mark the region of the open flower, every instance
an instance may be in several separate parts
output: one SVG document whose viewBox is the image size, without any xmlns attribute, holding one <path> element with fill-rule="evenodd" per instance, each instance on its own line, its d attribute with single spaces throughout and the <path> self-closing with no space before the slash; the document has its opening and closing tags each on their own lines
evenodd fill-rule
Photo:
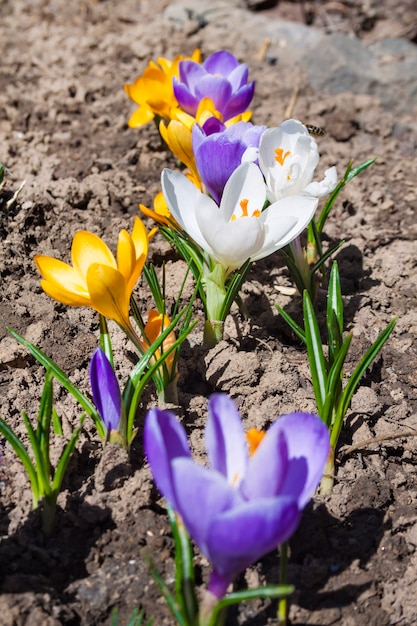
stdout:
<svg viewBox="0 0 417 626">
<path fill-rule="evenodd" d="M 108 433 L 119 430 L 118 429 L 122 414 L 122 403 L 121 394 L 117 378 L 109 360 L 103 351 L 98 347 L 94 352 L 90 362 L 89 374 L 94 403 L 106 428 Z"/>
<path fill-rule="evenodd" d="M 282 199 L 263 210 L 266 199 L 266 189 L 261 172 L 255 164 L 246 162 L 237 168 L 226 183 L 220 204 L 201 192 L 182 174 L 166 169 L 162 172 L 162 187 L 164 196 L 173 217 L 184 230 L 208 255 L 224 267 L 227 273 L 239 267 L 249 259 L 254 261 L 265 257 L 289 243 L 305 228 L 311 219 L 317 206 L 317 199 L 300 195 Z"/>
<path fill-rule="evenodd" d="M 209 413 L 205 436 L 210 467 L 197 466 L 192 459 L 184 429 L 171 413 L 153 408 L 147 414 L 144 429 L 144 445 L 149 464 L 158 488 L 182 519 L 189 533 L 213 567 L 208 589 L 216 598 L 221 598 L 234 578 L 251 564 L 288 539 L 297 527 L 301 513 L 319 483 L 329 452 L 329 436 L 327 428 L 317 416 L 306 413 L 294 413 L 280 417 L 268 430 L 251 457 L 240 419 L 233 401 L 224 394 L 214 394 L 209 401 Z"/>
<path fill-rule="evenodd" d="M 173 77 L 174 93 L 180 107 L 195 118 L 201 100 L 208 98 L 212 101 L 216 110 L 220 112 L 223 122 L 239 114 L 246 111 L 253 97 L 255 86 L 254 82 L 248 83 L 248 68 L 246 64 L 240 64 L 230 52 L 222 50 L 211 55 L 201 64 L 191 61 L 184 60 L 179 63 L 179 78 Z"/>
<path fill-rule="evenodd" d="M 119 234 L 117 249 L 117 261 L 107 245 L 96 235 L 87 231 L 78 231 L 74 236 L 71 250 L 72 266 L 54 258 L 43 255 L 35 256 L 34 261 L 42 277 L 41 286 L 48 295 L 64 304 L 74 306 L 89 306 L 107 318 L 114 320 L 124 329 L 131 329 L 129 318 L 129 302 L 134 287 L 142 271 L 148 252 L 148 235 L 144 225 L 140 218 L 136 218 L 131 236 L 124 228 Z"/>
<path fill-rule="evenodd" d="M 335 187 L 337 183 L 337 175 L 335 166 L 326 170 L 324 179 L 320 182 L 312 182 L 315 170 L 319 160 L 319 155 L 316 141 L 309 133 L 306 127 L 299 121 L 291 119 L 285 121 L 277 127 L 266 130 L 262 135 L 259 147 L 259 165 L 264 175 L 268 189 L 267 194 L 269 200 L 273 202 L 282 198 L 300 194 L 317 197 L 330 193 Z"/>
<path fill-rule="evenodd" d="M 142 75 L 137 78 L 133 84 L 125 84 L 124 88 L 127 94 L 139 107 L 133 114 L 129 120 L 129 127 L 138 127 L 146 124 L 150 121 L 157 115 L 168 120 L 173 116 L 173 112 L 178 107 L 178 103 L 174 94 L 173 87 L 173 77 L 179 76 L 179 62 L 185 59 L 189 59 L 198 65 L 200 58 L 200 52 L 197 48 L 191 57 L 186 57 L 179 55 L 172 61 L 162 57 L 157 59 L 158 62 L 150 61 L 148 66 L 144 71 Z"/>
<path fill-rule="evenodd" d="M 241 121 L 228 127 L 215 117 L 211 117 L 201 126 L 195 123 L 192 133 L 192 145 L 199 174 L 208 191 L 215 201 L 219 203 L 226 183 L 235 169 L 241 164 L 243 155 L 251 148 L 258 149 L 261 136 L 266 129 L 266 126 L 256 126 L 248 122 Z"/>
</svg>

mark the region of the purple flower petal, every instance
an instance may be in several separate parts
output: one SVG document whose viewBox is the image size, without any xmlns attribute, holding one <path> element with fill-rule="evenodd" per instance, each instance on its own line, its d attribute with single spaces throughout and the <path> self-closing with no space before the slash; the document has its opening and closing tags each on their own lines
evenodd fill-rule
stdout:
<svg viewBox="0 0 417 626">
<path fill-rule="evenodd" d="M 224 50 L 220 50 L 212 54 L 204 61 L 203 66 L 206 71 L 212 74 L 220 74 L 224 76 L 227 76 L 234 71 L 236 67 L 240 65 L 238 61 L 234 55 L 228 51 Z"/>
<path fill-rule="evenodd" d="M 118 428 L 121 416 L 122 404 L 120 389 L 116 376 L 110 362 L 104 352 L 98 347 L 94 352 L 90 362 L 90 366 L 89 373 L 94 403 L 107 430 L 109 432 Z"/>
<path fill-rule="evenodd" d="M 231 142 L 223 132 L 220 135 L 210 136 L 201 144 L 199 149 L 195 151 L 197 168 L 208 191 L 218 205 L 220 203 L 221 197 L 225 186 L 231 175 L 240 164 L 241 160 L 246 148 L 243 144 L 237 141 Z"/>
<path fill-rule="evenodd" d="M 253 82 L 249 84 L 242 87 L 239 91 L 234 93 L 233 98 L 230 98 L 225 107 L 222 111 L 224 120 L 228 120 L 247 110 L 253 98 L 255 87 L 255 83 Z"/>
<path fill-rule="evenodd" d="M 245 473 L 249 457 L 247 441 L 243 430 L 240 417 L 234 402 L 226 394 L 214 394 L 209 398 L 208 413 L 208 419 L 205 432 L 207 454 L 212 468 L 221 473 L 227 480 L 231 484 L 237 485 Z"/>
<path fill-rule="evenodd" d="M 192 460 L 179 457 L 172 464 L 172 475 L 174 487 L 177 495 L 175 508 L 182 518 L 190 535 L 198 545 L 203 554 L 210 558 L 207 547 L 207 535 L 211 526 L 213 518 L 217 515 L 233 507 L 240 500 L 237 491 L 225 481 L 224 477 L 216 471 L 196 465 Z"/>
<path fill-rule="evenodd" d="M 207 546 L 209 557 L 217 572 L 231 581 L 242 571 L 251 564 L 287 540 L 296 529 L 301 515 L 295 499 L 290 497 L 280 497 L 257 500 L 228 510 L 212 518 L 207 538 Z"/>
<path fill-rule="evenodd" d="M 174 415 L 169 412 L 155 408 L 149 410 L 145 419 L 144 432 L 144 449 L 155 481 L 161 494 L 166 498 L 173 508 L 177 510 L 177 500 L 173 484 L 172 471 L 172 465 L 174 461 L 179 458 L 191 459 L 191 455 L 188 444 L 186 434 L 183 428 L 177 421 Z"/>
<path fill-rule="evenodd" d="M 300 508 L 304 507 L 310 499 L 319 483 L 329 454 L 330 449 L 328 429 L 317 415 L 299 412 L 281 416 L 271 427 L 271 431 L 279 430 L 285 434 L 288 447 L 288 454 L 290 462 L 286 479 L 281 490 L 281 494 L 291 494 L 299 490 L 300 476 L 305 476 L 303 489 L 297 496 Z M 307 468 L 302 466 L 306 464 Z"/>
<path fill-rule="evenodd" d="M 269 429 L 255 452 L 250 458 L 246 474 L 239 489 L 244 497 L 249 500 L 265 497 L 272 497 L 280 494 L 282 485 L 288 473 L 288 448 L 284 432 L 277 430 L 273 431 Z M 304 486 L 305 478 L 301 484 Z"/>
</svg>

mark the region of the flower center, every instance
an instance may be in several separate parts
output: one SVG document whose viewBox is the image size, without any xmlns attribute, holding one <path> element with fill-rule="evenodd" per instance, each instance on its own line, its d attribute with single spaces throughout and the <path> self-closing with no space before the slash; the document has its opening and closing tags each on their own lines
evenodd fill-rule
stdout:
<svg viewBox="0 0 417 626">
<path fill-rule="evenodd" d="M 261 431 L 254 428 L 250 428 L 246 433 L 246 437 L 249 445 L 249 453 L 252 457 L 265 435 L 265 431 Z"/>
<path fill-rule="evenodd" d="M 283 148 L 278 148 L 274 150 L 275 155 L 275 159 L 282 167 L 287 157 L 291 155 L 291 152 L 289 151 L 284 152 Z"/>
<path fill-rule="evenodd" d="M 247 199 L 243 199 L 239 202 L 242 211 L 242 215 L 239 217 L 249 217 L 248 210 L 248 206 L 249 200 Z M 252 212 L 253 213 L 249 216 L 252 217 L 260 217 L 261 213 L 261 211 L 257 209 Z M 232 221 L 236 220 L 236 216 L 234 213 L 231 218 L 231 222 Z"/>
</svg>

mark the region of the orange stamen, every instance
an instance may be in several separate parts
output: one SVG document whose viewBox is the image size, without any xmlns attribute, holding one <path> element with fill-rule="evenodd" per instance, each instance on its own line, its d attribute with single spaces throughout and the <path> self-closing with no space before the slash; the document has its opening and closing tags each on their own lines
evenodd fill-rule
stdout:
<svg viewBox="0 0 417 626">
<path fill-rule="evenodd" d="M 255 453 L 258 447 L 265 435 L 265 431 L 261 431 L 254 428 L 250 428 L 246 433 L 246 437 L 249 445 L 249 452 L 251 457 Z"/>
<path fill-rule="evenodd" d="M 275 155 L 275 160 L 282 166 L 283 166 L 286 158 L 291 155 L 290 151 L 286 151 L 285 154 L 283 148 L 278 148 L 274 150 Z"/>
</svg>

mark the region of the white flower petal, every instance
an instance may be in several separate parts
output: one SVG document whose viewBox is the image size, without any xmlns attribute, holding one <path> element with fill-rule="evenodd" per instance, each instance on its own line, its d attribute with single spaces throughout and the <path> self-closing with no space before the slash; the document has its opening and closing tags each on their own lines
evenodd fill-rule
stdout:
<svg viewBox="0 0 417 626">
<path fill-rule="evenodd" d="M 319 197 L 326 195 L 330 193 L 334 190 L 336 186 L 338 181 L 337 176 L 337 172 L 336 167 L 331 167 L 325 171 L 325 175 L 323 180 L 319 182 L 312 182 L 305 188 L 303 193 L 310 196 Z"/>
<path fill-rule="evenodd" d="M 220 210 L 225 221 L 229 221 L 238 208 L 236 216 L 241 217 L 240 205 L 241 201 L 248 201 L 247 208 L 249 216 L 256 210 L 261 211 L 266 199 L 266 188 L 262 174 L 257 166 L 254 163 L 246 162 L 240 165 L 233 173 L 227 182 L 224 189 L 220 205 Z"/>
<path fill-rule="evenodd" d="M 253 261 L 261 259 L 280 249 L 289 243 L 299 235 L 309 223 L 314 215 L 318 202 L 317 198 L 304 196 L 292 196 L 284 198 L 269 206 L 262 214 L 260 220 L 264 221 L 265 231 L 265 240 L 261 251 L 252 258 Z"/>
<path fill-rule="evenodd" d="M 190 181 L 182 174 L 168 169 L 163 169 L 161 177 L 161 181 L 163 194 L 169 208 L 171 214 L 180 225 L 195 242 L 204 248 L 204 239 L 201 233 L 196 220 L 196 212 L 197 206 L 201 197 L 206 197 L 196 188 L 194 184 Z M 217 207 L 213 201 L 207 198 L 211 202 Z"/>
<path fill-rule="evenodd" d="M 218 214 L 216 215 L 214 211 L 198 211 L 197 216 L 198 225 L 212 251 L 211 256 L 224 266 L 229 271 L 238 268 L 249 258 L 258 253 L 264 244 L 265 230 L 262 222 L 259 218 L 253 217 L 246 217 L 226 222 L 220 214 L 217 208 Z"/>
</svg>

